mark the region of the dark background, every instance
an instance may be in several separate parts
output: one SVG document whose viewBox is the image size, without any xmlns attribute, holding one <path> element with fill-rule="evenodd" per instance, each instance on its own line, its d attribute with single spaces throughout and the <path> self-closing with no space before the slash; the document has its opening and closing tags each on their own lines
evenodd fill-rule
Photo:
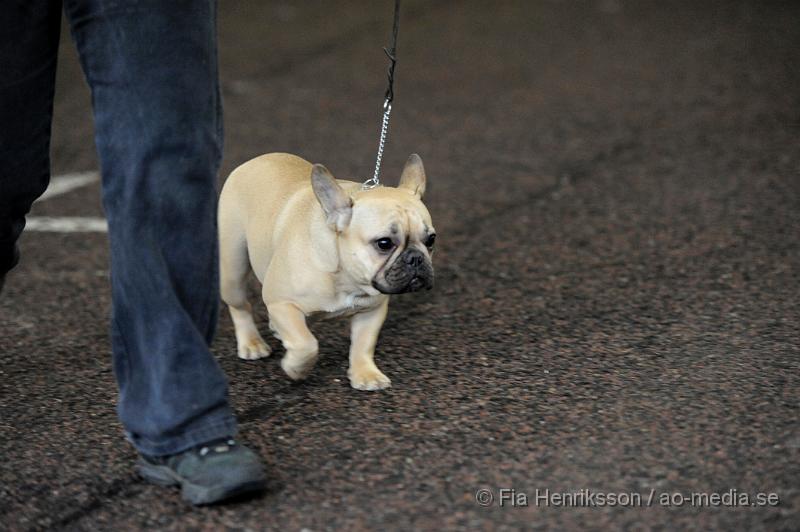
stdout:
<svg viewBox="0 0 800 532">
<path fill-rule="evenodd" d="M 107 328 L 109 304 L 107 241 L 104 233 L 27 233 L 22 240 L 23 263 L 9 277 L 0 305 L 0 521 L 6 529 L 62 528 L 341 529 L 578 529 L 795 529 L 800 521 L 800 348 L 798 342 L 800 271 L 800 3 L 788 1 L 406 1 L 399 35 L 396 98 L 383 176 L 393 184 L 407 155 L 417 151 L 425 161 L 430 183 L 427 202 L 438 231 L 437 286 L 431 293 L 396 297 L 378 345 L 378 364 L 394 382 L 390 390 L 374 393 L 351 390 L 346 377 L 347 336 L 343 321 L 317 325 L 323 357 L 308 382 L 295 386 L 280 372 L 278 355 L 254 363 L 237 360 L 231 320 L 223 312 L 214 349 L 228 376 L 242 435 L 266 460 L 272 485 L 265 497 L 222 507 L 190 509 L 175 492 L 145 485 L 133 473 L 134 450 L 124 441 L 116 417 Z M 264 152 L 287 151 L 327 165 L 337 177 L 361 180 L 372 174 L 380 116 L 393 2 L 267 2 L 222 0 L 219 19 L 220 57 L 227 143 L 222 178 L 236 165 Z M 66 30 L 59 71 L 52 146 L 54 175 L 97 169 L 88 93 Z M 775 492 L 780 505 L 766 508 L 547 508 L 534 506 L 534 490 L 640 493 Z M 98 184 L 35 205 L 37 216 L 101 216 Z M 474 498 L 478 488 L 513 488 L 530 496 L 528 508 L 479 507 Z M 262 304 L 259 325 L 267 331 Z"/>
</svg>

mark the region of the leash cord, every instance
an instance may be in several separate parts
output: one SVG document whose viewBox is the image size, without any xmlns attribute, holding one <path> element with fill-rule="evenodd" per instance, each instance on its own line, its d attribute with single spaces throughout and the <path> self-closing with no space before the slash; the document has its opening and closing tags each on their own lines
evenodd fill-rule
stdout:
<svg viewBox="0 0 800 532">
<path fill-rule="evenodd" d="M 395 4 L 392 31 L 392 36 L 390 48 L 382 48 L 390 60 L 390 65 L 388 69 L 388 86 L 385 94 L 385 98 L 390 104 L 393 100 L 394 96 L 393 90 L 394 78 L 394 73 L 397 59 L 396 58 L 396 45 L 399 26 L 399 10 L 400 0 L 395 0 Z"/>
</svg>

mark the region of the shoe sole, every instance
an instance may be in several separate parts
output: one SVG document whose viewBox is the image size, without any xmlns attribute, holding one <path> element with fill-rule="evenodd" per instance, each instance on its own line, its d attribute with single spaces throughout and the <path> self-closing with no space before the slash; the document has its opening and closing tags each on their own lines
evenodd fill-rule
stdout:
<svg viewBox="0 0 800 532">
<path fill-rule="evenodd" d="M 182 499 L 196 506 L 212 504 L 250 493 L 261 491 L 265 488 L 265 481 L 261 479 L 254 479 L 238 483 L 234 485 L 211 487 L 203 486 L 191 483 L 181 477 L 168 467 L 139 462 L 137 466 L 137 472 L 144 479 L 154 484 L 162 486 L 182 486 Z"/>
</svg>

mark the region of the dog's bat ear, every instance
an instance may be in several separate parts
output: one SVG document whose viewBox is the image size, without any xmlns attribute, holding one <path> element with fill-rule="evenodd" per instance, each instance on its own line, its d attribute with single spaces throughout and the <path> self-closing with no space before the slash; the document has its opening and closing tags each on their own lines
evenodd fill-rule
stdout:
<svg viewBox="0 0 800 532">
<path fill-rule="evenodd" d="M 349 195 L 347 195 L 327 168 L 320 164 L 314 164 L 312 168 L 311 179 L 313 190 L 325 214 L 327 224 L 338 232 L 343 231 L 349 224 L 351 218 L 353 202 Z"/>
<path fill-rule="evenodd" d="M 405 164 L 399 183 L 398 188 L 406 189 L 410 191 L 421 199 L 425 193 L 426 185 L 426 176 L 423 164 L 421 158 L 416 154 L 412 154 Z"/>
</svg>

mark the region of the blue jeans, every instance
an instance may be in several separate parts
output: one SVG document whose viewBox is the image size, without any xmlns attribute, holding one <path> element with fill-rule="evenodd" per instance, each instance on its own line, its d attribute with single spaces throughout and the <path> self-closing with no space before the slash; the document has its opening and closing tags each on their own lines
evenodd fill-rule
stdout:
<svg viewBox="0 0 800 532">
<path fill-rule="evenodd" d="M 215 180 L 221 158 L 222 128 L 216 53 L 216 0 L 63 0 L 63 5 L 92 95 L 95 124 L 95 139 L 101 164 L 103 203 L 109 225 L 113 307 L 111 332 L 114 370 L 119 386 L 118 414 L 131 441 L 139 451 L 151 455 L 169 455 L 204 442 L 236 433 L 236 422 L 228 402 L 226 379 L 209 349 L 218 316 L 218 264 Z M 49 146 L 62 0 L 24 0 L 5 2 L 0 7 L 0 230 L 0 273 L 11 268 L 16 260 L 16 244 L 32 202 L 45 191 L 49 178 Z"/>
</svg>

